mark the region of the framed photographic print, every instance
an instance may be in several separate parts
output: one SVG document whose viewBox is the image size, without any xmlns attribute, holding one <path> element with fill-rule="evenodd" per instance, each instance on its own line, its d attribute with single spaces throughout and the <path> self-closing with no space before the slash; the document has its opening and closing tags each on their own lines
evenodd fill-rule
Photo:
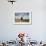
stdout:
<svg viewBox="0 0 46 46">
<path fill-rule="evenodd" d="M 14 19 L 14 24 L 32 24 L 32 12 L 30 11 L 18 11 L 20 12 L 15 12 Z"/>
</svg>

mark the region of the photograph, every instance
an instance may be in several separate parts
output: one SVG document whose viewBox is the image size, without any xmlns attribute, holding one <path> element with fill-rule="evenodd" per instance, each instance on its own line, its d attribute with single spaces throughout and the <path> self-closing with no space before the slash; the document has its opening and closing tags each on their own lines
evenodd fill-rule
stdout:
<svg viewBox="0 0 46 46">
<path fill-rule="evenodd" d="M 15 16 L 14 20 L 15 24 L 31 24 L 32 22 L 32 17 L 31 19 L 32 16 L 30 12 L 15 12 Z"/>
</svg>

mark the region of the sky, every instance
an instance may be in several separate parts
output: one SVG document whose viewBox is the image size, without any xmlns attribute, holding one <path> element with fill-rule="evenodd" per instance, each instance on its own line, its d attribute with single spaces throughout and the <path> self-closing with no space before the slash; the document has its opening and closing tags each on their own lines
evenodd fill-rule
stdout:
<svg viewBox="0 0 46 46">
<path fill-rule="evenodd" d="M 46 33 L 46 11 L 45 7 L 46 5 L 45 0 L 22 0 L 24 1 L 20 0 L 17 0 L 17 2 L 13 4 L 13 5 L 6 0 L 0 0 L 0 38 L 1 42 L 3 40 L 7 41 L 5 40 L 12 40 L 10 39 L 14 40 L 17 36 L 19 33 L 20 32 L 25 32 L 31 35 L 32 40 L 34 40 L 41 41 L 41 40 L 45 41 L 46 39 L 46 35 L 45 37 Z M 14 15 L 16 11 L 31 11 L 32 8 L 32 25 L 14 25 L 13 21 Z M 5 12 L 4 13 L 4 11 L 5 11 Z"/>
<path fill-rule="evenodd" d="M 29 13 L 28 16 L 26 12 L 25 14 L 23 13 L 16 13 L 15 16 L 16 20 L 18 17 L 18 19 L 22 19 L 20 18 L 23 17 L 23 19 L 29 19 Z"/>
</svg>

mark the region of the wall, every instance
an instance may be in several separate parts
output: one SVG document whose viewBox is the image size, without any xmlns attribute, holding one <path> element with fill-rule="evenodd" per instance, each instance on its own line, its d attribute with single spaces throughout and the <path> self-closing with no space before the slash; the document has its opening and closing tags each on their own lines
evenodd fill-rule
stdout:
<svg viewBox="0 0 46 46">
<path fill-rule="evenodd" d="M 13 4 L 13 5 L 9 2 L 6 0 L 0 0 L 0 40 L 8 40 L 15 39 L 17 36 L 18 32 L 25 32 L 31 35 L 30 37 L 33 39 L 38 41 L 43 40 L 43 41 L 46 40 L 45 34 L 46 36 L 46 30 L 45 32 L 46 28 L 46 20 L 45 22 L 46 16 L 44 15 L 46 15 L 45 11 L 46 13 L 45 4 L 46 6 L 45 1 L 46 0 L 42 1 L 44 0 L 17 0 L 16 3 Z M 14 25 L 13 22 L 13 18 L 15 11 L 30 11 L 32 8 L 32 25 Z"/>
</svg>

